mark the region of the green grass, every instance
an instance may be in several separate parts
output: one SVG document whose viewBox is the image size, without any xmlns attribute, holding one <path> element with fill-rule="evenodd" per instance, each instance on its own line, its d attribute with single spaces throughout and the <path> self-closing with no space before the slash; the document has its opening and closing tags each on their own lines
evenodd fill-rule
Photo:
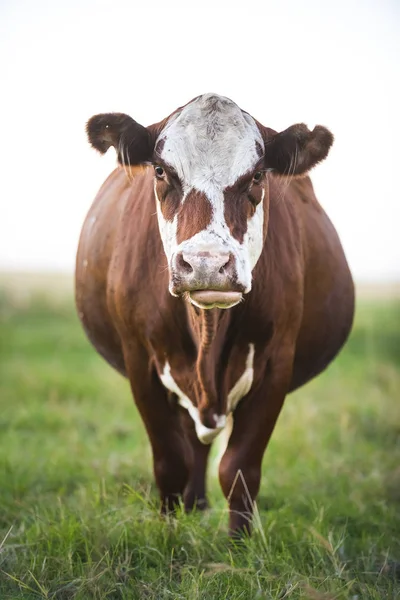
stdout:
<svg viewBox="0 0 400 600">
<path fill-rule="evenodd" d="M 296 394 L 289 396 L 265 457 L 254 536 L 235 549 L 227 539 L 227 511 L 212 464 L 209 477 L 212 508 L 203 515 L 179 513 L 176 519 L 165 520 L 158 515 L 158 499 L 153 480 L 149 445 L 126 382 L 99 358 L 86 340 L 78 322 L 70 296 L 55 300 L 28 294 L 21 301 L 4 288 L 0 301 L 0 599 L 16 598 L 89 599 L 264 599 L 303 598 L 322 600 L 347 598 L 355 600 L 400 598 L 400 300 L 383 299 L 360 302 L 353 334 L 344 352 L 328 371 Z"/>
</svg>

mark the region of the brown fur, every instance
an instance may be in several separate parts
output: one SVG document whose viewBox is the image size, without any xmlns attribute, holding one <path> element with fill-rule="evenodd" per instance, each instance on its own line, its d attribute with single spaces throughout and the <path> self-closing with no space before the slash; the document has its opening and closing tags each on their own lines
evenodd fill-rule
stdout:
<svg viewBox="0 0 400 600">
<path fill-rule="evenodd" d="M 207 227 L 211 221 L 212 215 L 212 210 L 211 203 L 204 194 L 195 190 L 191 190 L 188 194 L 178 215 L 177 238 L 177 242 L 179 243 L 193 236 Z"/>
<path fill-rule="evenodd" d="M 262 194 L 262 188 L 260 183 L 253 182 L 253 176 L 259 169 L 255 168 L 250 175 L 243 176 L 232 186 L 226 189 L 224 193 L 224 216 L 231 233 L 240 243 L 243 243 L 244 236 L 247 230 L 247 220 L 254 214 L 257 204 L 261 202 Z"/>
<path fill-rule="evenodd" d="M 162 214 L 167 221 L 172 221 L 179 210 L 181 204 L 182 192 L 180 184 L 171 179 L 169 180 L 161 180 L 156 182 L 157 190 L 157 195 L 160 201 L 160 206 Z"/>
</svg>

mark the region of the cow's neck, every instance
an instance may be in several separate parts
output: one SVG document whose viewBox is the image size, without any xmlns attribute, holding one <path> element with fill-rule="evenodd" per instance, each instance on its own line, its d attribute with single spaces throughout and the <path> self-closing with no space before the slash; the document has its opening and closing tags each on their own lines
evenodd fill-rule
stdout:
<svg viewBox="0 0 400 600">
<path fill-rule="evenodd" d="M 204 424 L 209 427 L 215 427 L 214 415 L 219 413 L 219 400 L 217 391 L 218 387 L 218 367 L 220 363 L 223 346 L 222 340 L 226 337 L 226 332 L 230 320 L 228 312 L 220 309 L 200 310 L 188 304 L 189 319 L 194 339 L 197 346 L 196 381 L 198 408 Z"/>
</svg>

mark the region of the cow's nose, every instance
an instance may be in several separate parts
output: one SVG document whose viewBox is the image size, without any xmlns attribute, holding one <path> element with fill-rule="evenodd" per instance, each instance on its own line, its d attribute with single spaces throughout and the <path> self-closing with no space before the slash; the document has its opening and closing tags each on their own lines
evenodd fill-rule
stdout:
<svg viewBox="0 0 400 600">
<path fill-rule="evenodd" d="M 239 303 L 242 297 L 243 287 L 237 280 L 236 262 L 235 255 L 231 252 L 213 250 L 192 252 L 185 249 L 174 255 L 171 265 L 169 290 L 172 295 L 179 296 L 188 293 L 188 299 L 199 308 L 229 308 Z"/>
<path fill-rule="evenodd" d="M 176 268 L 179 275 L 193 275 L 195 279 L 215 274 L 230 275 L 231 270 L 233 273 L 234 265 L 234 257 L 229 253 L 212 253 L 208 251 L 195 252 L 197 253 L 181 252 L 177 254 L 176 261 Z"/>
</svg>

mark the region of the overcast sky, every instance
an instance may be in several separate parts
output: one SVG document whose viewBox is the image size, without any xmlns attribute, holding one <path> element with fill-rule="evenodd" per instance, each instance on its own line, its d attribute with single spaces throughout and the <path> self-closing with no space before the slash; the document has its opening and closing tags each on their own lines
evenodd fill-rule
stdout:
<svg viewBox="0 0 400 600">
<path fill-rule="evenodd" d="M 396 0 L 352 0 L 329 2 L 306 0 L 199 1 L 196 5 L 188 1 L 152 2 L 84 0 L 50 1 L 3 0 L 0 4 L 1 107 L 0 184 L 0 269 L 73 269 L 80 227 L 96 191 L 114 165 L 116 156 L 109 152 L 103 159 L 88 146 L 84 132 L 85 121 L 94 113 L 111 111 L 126 112 L 144 125 L 157 121 L 195 96 L 208 91 L 226 95 L 267 126 L 280 130 L 298 122 L 327 125 L 335 135 L 335 144 L 328 158 L 312 175 L 317 194 L 339 232 L 353 272 L 358 280 L 400 279 L 400 200 L 399 196 L 400 144 L 400 3 Z"/>
</svg>

